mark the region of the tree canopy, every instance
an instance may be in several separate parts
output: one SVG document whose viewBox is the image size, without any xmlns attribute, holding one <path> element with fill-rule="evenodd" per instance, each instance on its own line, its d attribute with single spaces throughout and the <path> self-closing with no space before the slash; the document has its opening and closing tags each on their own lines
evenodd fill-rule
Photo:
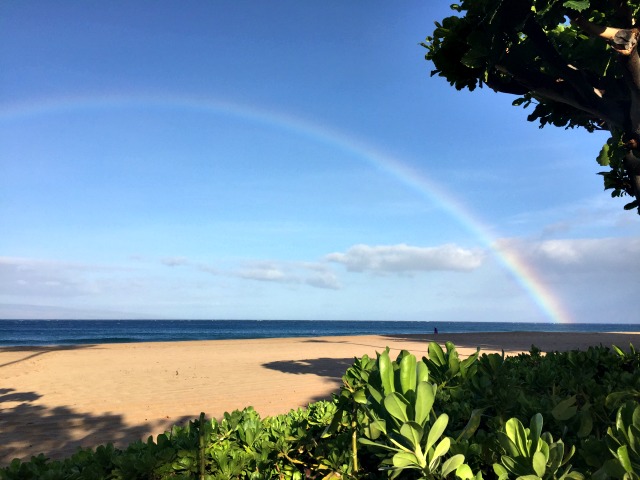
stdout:
<svg viewBox="0 0 640 480">
<path fill-rule="evenodd" d="M 516 95 L 513 105 L 533 108 L 527 120 L 539 123 L 541 128 L 548 125 L 569 128 L 583 128 L 590 132 L 607 129 L 611 135 L 597 157 L 598 163 L 611 168 L 603 173 L 605 189 L 611 189 L 614 197 L 628 195 L 635 198 L 624 208 L 640 210 L 640 57 L 638 52 L 640 0 L 463 0 L 450 6 L 456 13 L 436 23 L 436 28 L 423 44 L 427 49 L 426 59 L 434 63 L 435 69 L 430 73 L 444 77 L 454 88 L 472 90 L 485 85 L 498 92 Z"/>
</svg>

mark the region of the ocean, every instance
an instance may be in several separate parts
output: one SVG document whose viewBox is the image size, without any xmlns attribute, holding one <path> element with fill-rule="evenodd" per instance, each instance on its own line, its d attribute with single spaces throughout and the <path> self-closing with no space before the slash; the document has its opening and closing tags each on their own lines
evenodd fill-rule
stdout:
<svg viewBox="0 0 640 480">
<path fill-rule="evenodd" d="M 0 320 L 0 346 L 35 346 L 148 342 L 264 338 L 305 337 L 380 334 L 432 334 L 436 327 L 440 333 L 500 332 L 527 331 L 557 332 L 640 331 L 640 324 L 561 324 L 539 323 L 469 322 L 366 321 L 330 321 L 322 320 L 310 321 L 208 320 Z"/>
</svg>

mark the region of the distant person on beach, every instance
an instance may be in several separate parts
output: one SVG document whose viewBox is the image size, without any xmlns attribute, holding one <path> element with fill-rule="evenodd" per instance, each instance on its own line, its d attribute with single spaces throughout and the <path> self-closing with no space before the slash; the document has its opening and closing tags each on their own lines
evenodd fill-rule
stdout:
<svg viewBox="0 0 640 480">
<path fill-rule="evenodd" d="M 437 335 L 438 334 L 438 330 L 437 327 L 434 327 L 434 335 Z"/>
</svg>

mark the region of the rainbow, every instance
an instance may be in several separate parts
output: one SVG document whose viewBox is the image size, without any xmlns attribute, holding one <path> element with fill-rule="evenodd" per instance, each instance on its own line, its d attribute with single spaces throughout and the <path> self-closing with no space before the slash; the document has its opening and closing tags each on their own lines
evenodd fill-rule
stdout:
<svg viewBox="0 0 640 480">
<path fill-rule="evenodd" d="M 546 284 L 533 267 L 514 251 L 496 241 L 490 230 L 463 204 L 422 172 L 366 143 L 325 126 L 305 120 L 295 116 L 198 96 L 166 95 L 113 94 L 113 95 L 60 97 L 4 106 L 0 106 L 0 121 L 13 121 L 50 114 L 57 114 L 90 109 L 173 108 L 207 112 L 235 117 L 301 136 L 332 146 L 363 160 L 374 168 L 383 172 L 438 206 L 469 231 L 494 253 L 499 262 L 527 294 L 545 316 L 553 323 L 573 323 L 571 316 L 554 293 Z"/>
</svg>

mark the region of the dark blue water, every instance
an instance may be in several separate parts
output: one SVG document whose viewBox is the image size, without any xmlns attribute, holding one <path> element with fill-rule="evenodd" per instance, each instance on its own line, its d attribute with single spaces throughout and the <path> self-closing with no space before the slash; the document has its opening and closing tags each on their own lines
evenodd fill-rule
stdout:
<svg viewBox="0 0 640 480">
<path fill-rule="evenodd" d="M 424 322 L 402 321 L 293 321 L 213 320 L 209 321 L 143 320 L 0 320 L 0 346 L 64 345 L 172 341 L 263 338 L 302 337 L 379 334 L 418 334 L 433 333 L 435 326 L 442 333 L 532 331 L 559 332 L 628 331 L 640 331 L 640 324 L 575 324 L 472 322 Z"/>
</svg>

